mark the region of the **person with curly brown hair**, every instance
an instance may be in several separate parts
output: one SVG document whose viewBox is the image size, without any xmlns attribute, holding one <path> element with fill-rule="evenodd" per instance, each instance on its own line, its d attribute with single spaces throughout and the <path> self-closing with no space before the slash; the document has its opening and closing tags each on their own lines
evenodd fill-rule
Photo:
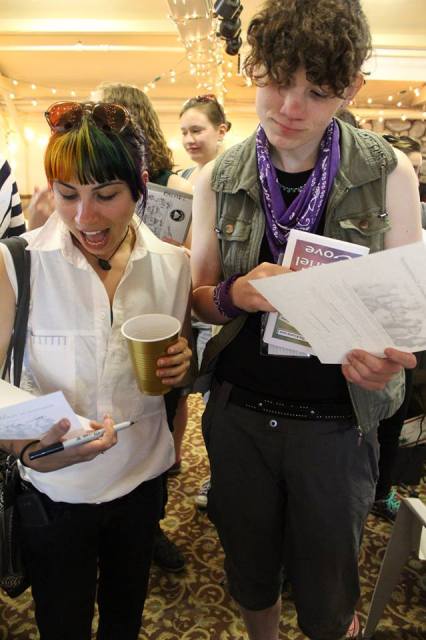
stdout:
<svg viewBox="0 0 426 640">
<path fill-rule="evenodd" d="M 244 69 L 256 86 L 256 108 L 260 123 L 254 135 L 228 150 L 200 172 L 194 199 L 192 264 L 194 309 L 199 319 L 224 326 L 207 346 L 201 367 L 200 390 L 210 384 L 211 392 L 202 423 L 212 473 L 207 509 L 223 544 L 229 590 L 241 609 L 250 640 L 279 640 L 283 567 L 292 587 L 299 625 L 305 635 L 314 640 L 336 640 L 361 637 L 360 623 L 354 609 L 359 597 L 358 560 L 363 527 L 373 501 L 377 468 L 377 425 L 381 419 L 395 413 L 404 396 L 404 368 L 414 368 L 415 356 L 389 347 L 382 358 L 354 348 L 340 365 L 324 365 L 314 356 L 305 358 L 268 356 L 260 353 L 262 313 L 275 310 L 251 284 L 251 280 L 286 272 L 278 263 L 292 227 L 367 246 L 373 252 L 421 240 L 420 209 L 416 177 L 408 159 L 373 132 L 360 130 L 334 118 L 335 113 L 354 97 L 363 83 L 361 68 L 372 47 L 368 25 L 358 0 L 268 0 L 247 28 L 250 51 Z"/>
</svg>

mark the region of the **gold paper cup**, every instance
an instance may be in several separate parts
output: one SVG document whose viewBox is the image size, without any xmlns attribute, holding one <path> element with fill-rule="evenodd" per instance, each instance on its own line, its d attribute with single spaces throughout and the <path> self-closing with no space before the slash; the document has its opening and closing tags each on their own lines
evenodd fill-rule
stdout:
<svg viewBox="0 0 426 640">
<path fill-rule="evenodd" d="M 124 323 L 121 328 L 122 335 L 126 338 L 129 349 L 134 371 L 140 391 L 148 395 L 163 395 L 172 388 L 163 384 L 156 374 L 158 359 L 166 354 L 167 348 L 177 341 L 181 327 L 180 321 L 172 316 L 162 314 L 146 314 L 131 318 Z"/>
</svg>

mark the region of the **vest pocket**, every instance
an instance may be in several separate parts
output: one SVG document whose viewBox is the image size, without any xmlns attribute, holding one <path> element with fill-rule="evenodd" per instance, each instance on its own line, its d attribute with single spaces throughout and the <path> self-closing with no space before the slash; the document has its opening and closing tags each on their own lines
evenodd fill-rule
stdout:
<svg viewBox="0 0 426 640">
<path fill-rule="evenodd" d="M 353 241 L 356 242 L 356 237 L 359 233 L 360 238 L 361 237 L 369 238 L 375 235 L 380 235 L 390 230 L 391 225 L 387 216 L 383 217 L 379 217 L 381 212 L 378 209 L 377 213 L 342 219 L 337 221 L 341 229 L 350 234 Z"/>
<path fill-rule="evenodd" d="M 223 217 L 219 222 L 216 231 L 217 235 L 220 240 L 231 241 L 237 241 L 242 242 L 247 241 L 250 236 L 251 230 L 251 223 L 234 217 Z"/>
</svg>

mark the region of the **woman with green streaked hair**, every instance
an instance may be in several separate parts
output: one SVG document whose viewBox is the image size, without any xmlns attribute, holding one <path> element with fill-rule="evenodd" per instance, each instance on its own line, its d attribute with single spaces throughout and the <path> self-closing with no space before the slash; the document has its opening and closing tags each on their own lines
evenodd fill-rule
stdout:
<svg viewBox="0 0 426 640">
<path fill-rule="evenodd" d="M 38 521 L 22 518 L 23 547 L 29 570 L 40 640 L 90 640 L 95 601 L 99 611 L 98 640 L 137 640 L 146 594 L 154 535 L 162 507 L 162 474 L 174 461 L 173 439 L 168 428 L 163 396 L 147 396 L 138 389 L 120 327 L 128 318 L 145 313 L 165 313 L 179 318 L 187 335 L 190 280 L 188 260 L 183 251 L 156 238 L 134 213 L 137 200 L 146 200 L 145 142 L 140 130 L 132 123 L 127 109 L 115 104 L 63 102 L 52 105 L 46 115 L 52 134 L 45 155 L 46 174 L 54 195 L 55 210 L 43 227 L 25 234 L 32 265 L 30 310 L 21 387 L 37 396 L 61 389 L 76 413 L 90 419 L 92 429 L 104 428 L 104 434 L 97 440 L 44 457 L 30 459 L 29 454 L 64 439 L 71 426 L 67 419 L 60 420 L 39 441 L 19 440 L 0 440 L 0 448 L 20 456 L 20 474 L 30 485 L 39 506 Z M 4 362 L 12 329 L 16 302 L 16 275 L 9 251 L 2 245 L 0 252 L 0 311 L 3 321 L 0 336 L 0 362 Z M 157 375 L 166 385 L 180 386 L 187 375 L 191 354 L 185 337 L 180 337 L 157 363 Z M 113 424 L 132 420 L 132 426 L 117 435 Z"/>
</svg>

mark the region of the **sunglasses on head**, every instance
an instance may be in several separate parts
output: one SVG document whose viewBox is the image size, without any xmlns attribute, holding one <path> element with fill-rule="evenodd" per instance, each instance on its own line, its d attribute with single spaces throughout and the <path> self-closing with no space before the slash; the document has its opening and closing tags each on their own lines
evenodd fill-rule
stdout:
<svg viewBox="0 0 426 640">
<path fill-rule="evenodd" d="M 63 101 L 54 103 L 44 114 L 52 132 L 66 132 L 81 126 L 82 121 L 84 116 L 89 117 L 99 129 L 105 132 L 121 133 L 126 128 L 130 121 L 130 115 L 127 109 L 123 106 L 111 103 L 105 103 L 101 102 L 97 103 L 90 102 L 82 103 L 70 101 L 68 102 Z"/>
</svg>

